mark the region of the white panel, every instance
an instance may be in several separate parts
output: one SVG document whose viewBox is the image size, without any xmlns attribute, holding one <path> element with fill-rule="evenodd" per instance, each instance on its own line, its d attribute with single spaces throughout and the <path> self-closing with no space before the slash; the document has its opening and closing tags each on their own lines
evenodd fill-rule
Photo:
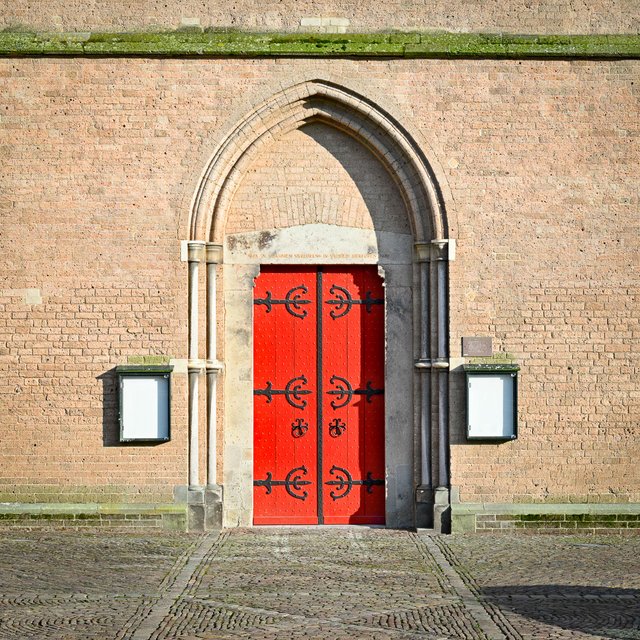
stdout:
<svg viewBox="0 0 640 640">
<path fill-rule="evenodd" d="M 468 399 L 468 438 L 511 438 L 514 434 L 514 381 L 510 373 L 503 374 L 476 375 L 469 376 Z"/>
<path fill-rule="evenodd" d="M 121 389 L 122 399 L 121 403 L 122 409 L 122 440 L 144 440 L 169 439 L 169 378 L 162 376 L 123 376 Z"/>
</svg>

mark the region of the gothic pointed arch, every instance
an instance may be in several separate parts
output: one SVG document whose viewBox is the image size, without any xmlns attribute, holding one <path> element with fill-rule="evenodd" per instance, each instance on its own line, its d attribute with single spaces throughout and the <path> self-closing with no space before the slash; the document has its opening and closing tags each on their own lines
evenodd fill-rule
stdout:
<svg viewBox="0 0 640 640">
<path fill-rule="evenodd" d="M 405 204 L 415 242 L 422 242 L 447 237 L 447 224 L 444 206 L 432 169 L 424 154 L 412 136 L 389 114 L 362 96 L 344 87 L 321 80 L 313 80 L 291 86 L 272 96 L 247 115 L 220 144 L 209 161 L 200 181 L 193 200 L 190 223 L 190 239 L 220 243 L 223 239 L 227 213 L 234 194 L 248 166 L 264 146 L 278 137 L 311 122 L 321 122 L 339 129 L 351 136 L 371 151 L 385 167 L 397 185 Z"/>
</svg>

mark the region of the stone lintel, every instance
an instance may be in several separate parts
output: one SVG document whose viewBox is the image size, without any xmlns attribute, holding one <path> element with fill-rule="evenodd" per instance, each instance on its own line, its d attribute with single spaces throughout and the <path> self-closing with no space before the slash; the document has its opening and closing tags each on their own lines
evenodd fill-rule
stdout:
<svg viewBox="0 0 640 640">
<path fill-rule="evenodd" d="M 0 515 L 37 515 L 41 514 L 62 516 L 66 515 L 93 514 L 98 515 L 131 514 L 152 515 L 165 514 L 184 514 L 184 505 L 171 503 L 120 503 L 116 504 L 104 503 L 1 503 L 0 508 Z"/>
<path fill-rule="evenodd" d="M 328 17 L 326 26 L 318 16 L 304 17 L 303 29 L 334 30 L 340 33 L 271 33 L 228 30 L 204 32 L 194 19 L 178 31 L 135 31 L 128 33 L 99 32 L 67 32 L 29 31 L 22 29 L 6 30 L 0 33 L 0 56 L 127 56 L 204 57 L 239 56 L 244 57 L 339 57 L 352 56 L 372 58 L 525 59 L 640 59 L 640 36 L 636 34 L 531 34 L 438 32 L 426 31 L 378 33 L 348 33 L 347 17 Z"/>
</svg>

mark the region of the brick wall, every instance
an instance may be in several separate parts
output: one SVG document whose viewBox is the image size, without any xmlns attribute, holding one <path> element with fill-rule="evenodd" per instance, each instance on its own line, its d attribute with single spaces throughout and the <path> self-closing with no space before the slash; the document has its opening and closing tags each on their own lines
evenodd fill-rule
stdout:
<svg viewBox="0 0 640 640">
<path fill-rule="evenodd" d="M 471 2 L 467 0 L 435 0 L 423 3 L 405 0 L 380 3 L 351 0 L 337 0 L 319 5 L 311 0 L 284 3 L 272 1 L 257 5 L 252 1 L 204 3 L 199 0 L 106 0 L 89 2 L 77 0 L 49 0 L 45 3 L 20 0 L 0 0 L 0 28 L 20 26 L 49 31 L 122 31 L 179 28 L 185 26 L 199 26 L 203 28 L 229 28 L 265 31 L 341 31 L 362 32 L 386 30 L 434 30 L 527 33 L 637 33 L 640 27 L 640 6 L 631 0 L 595 0 L 588 2 L 577 0 L 541 0 L 534 2 L 523 0 L 493 0 L 482 2 Z"/>
<path fill-rule="evenodd" d="M 559 514 L 505 514 L 477 515 L 475 532 L 484 533 L 496 533 L 563 534 L 571 533 L 579 535 L 590 534 L 603 534 L 636 535 L 640 532 L 640 517 L 636 514 Z"/>
<path fill-rule="evenodd" d="M 288 133 L 261 151 L 252 164 L 234 197 L 225 228 L 228 234 L 264 229 L 281 228 L 302 224 L 317 223 L 392 231 L 402 233 L 410 233 L 405 207 L 399 192 L 386 170 L 370 152 L 348 135 L 326 125 L 314 123 Z"/>
<path fill-rule="evenodd" d="M 104 446 L 105 430 L 115 428 L 112 368 L 134 354 L 186 358 L 186 265 L 179 261 L 179 241 L 186 238 L 190 202 L 207 158 L 240 117 L 267 97 L 300 79 L 320 77 L 349 86 L 385 108 L 417 138 L 438 174 L 459 255 L 451 267 L 451 356 L 459 356 L 462 335 L 492 335 L 495 349 L 512 354 L 522 366 L 519 440 L 503 445 L 467 445 L 463 439 L 461 396 L 453 394 L 452 480 L 464 501 L 640 501 L 638 355 L 638 122 L 639 62 L 380 60 L 263 60 L 57 59 L 2 59 L 0 74 L 3 95 L 0 198 L 2 298 L 0 305 L 0 500 L 149 501 L 170 499 L 171 487 L 186 482 L 186 379 L 176 375 L 173 442 L 154 447 Z M 42 304 L 26 303 L 24 289 L 40 289 Z M 247 192 L 239 191 L 236 207 L 248 210 Z"/>
</svg>

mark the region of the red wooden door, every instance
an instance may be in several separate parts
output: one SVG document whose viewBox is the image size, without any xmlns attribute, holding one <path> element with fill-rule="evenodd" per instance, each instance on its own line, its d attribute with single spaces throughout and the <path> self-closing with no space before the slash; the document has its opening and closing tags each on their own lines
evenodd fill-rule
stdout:
<svg viewBox="0 0 640 640">
<path fill-rule="evenodd" d="M 382 283 L 374 266 L 342 267 L 263 267 L 254 291 L 254 524 L 384 523 L 385 492 L 384 478 L 384 312 Z"/>
</svg>

